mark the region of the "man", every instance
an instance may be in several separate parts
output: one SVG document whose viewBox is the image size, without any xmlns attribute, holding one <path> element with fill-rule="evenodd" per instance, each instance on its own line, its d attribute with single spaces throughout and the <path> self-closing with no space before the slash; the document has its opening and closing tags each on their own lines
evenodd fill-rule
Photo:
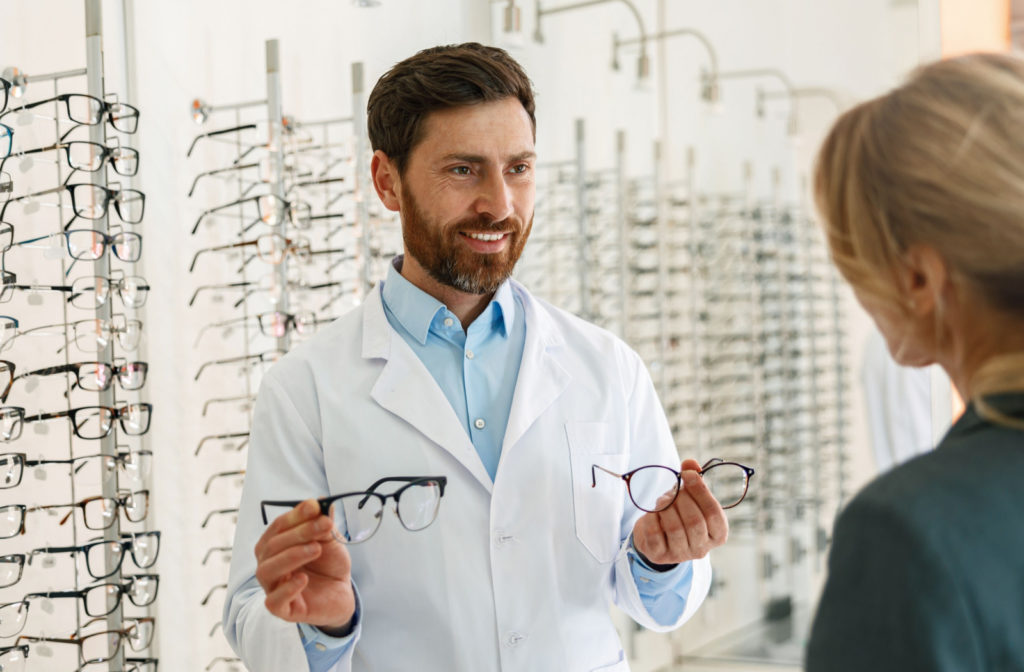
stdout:
<svg viewBox="0 0 1024 672">
<path fill-rule="evenodd" d="M 675 465 L 678 459 L 663 412 L 641 359 L 616 337 L 534 298 L 509 277 L 528 237 L 534 212 L 535 125 L 532 87 L 519 65 L 500 49 L 468 44 L 426 50 L 396 65 L 379 80 L 367 103 L 374 186 L 384 206 L 401 214 L 405 255 L 396 259 L 384 284 L 360 306 L 287 355 L 267 373 L 257 402 L 224 619 L 228 640 L 253 672 L 309 670 L 549 671 L 629 670 L 607 608 L 610 600 L 651 630 L 668 631 L 686 620 L 704 599 L 711 580 L 707 552 L 727 539 L 727 519 L 690 460 L 683 462 L 683 486 L 669 509 L 645 515 L 631 503 L 625 483 L 591 468 L 595 465 L 619 474 L 648 464 Z M 260 502 L 364 491 L 384 477 L 444 476 L 446 482 L 435 520 L 424 528 L 386 514 L 372 521 L 377 533 L 362 543 L 338 543 L 359 522 L 347 518 L 342 531 L 309 500 L 264 525 Z"/>
</svg>

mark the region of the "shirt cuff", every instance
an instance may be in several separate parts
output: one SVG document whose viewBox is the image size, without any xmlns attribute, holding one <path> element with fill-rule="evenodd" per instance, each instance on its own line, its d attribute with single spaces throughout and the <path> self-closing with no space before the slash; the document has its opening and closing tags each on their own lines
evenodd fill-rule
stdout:
<svg viewBox="0 0 1024 672">
<path fill-rule="evenodd" d="M 357 637 L 359 629 L 361 607 L 358 592 L 354 590 L 355 596 L 355 608 L 352 621 L 352 630 L 348 635 L 341 637 L 335 637 L 324 632 L 315 626 L 303 623 L 297 625 L 311 670 L 315 672 L 321 672 L 329 669 L 352 647 Z"/>
</svg>

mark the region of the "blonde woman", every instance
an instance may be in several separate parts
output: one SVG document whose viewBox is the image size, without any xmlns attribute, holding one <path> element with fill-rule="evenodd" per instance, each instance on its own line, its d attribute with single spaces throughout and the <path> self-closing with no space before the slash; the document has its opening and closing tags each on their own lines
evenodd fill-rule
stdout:
<svg viewBox="0 0 1024 672">
<path fill-rule="evenodd" d="M 900 88 L 848 111 L 838 120 L 819 153 L 814 187 L 833 260 L 881 331 L 896 361 L 907 366 L 942 365 L 969 406 L 935 450 L 916 458 L 871 483 L 847 507 L 837 521 L 829 563 L 829 575 L 813 626 L 807 653 L 807 672 L 1010 671 L 1024 670 L 1024 60 L 1007 55 L 977 54 L 932 64 L 919 70 Z"/>
</svg>

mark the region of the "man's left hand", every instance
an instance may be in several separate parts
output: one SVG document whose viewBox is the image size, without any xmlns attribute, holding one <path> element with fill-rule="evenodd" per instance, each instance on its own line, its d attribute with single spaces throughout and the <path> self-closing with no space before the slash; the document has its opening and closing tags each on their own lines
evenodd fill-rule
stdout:
<svg viewBox="0 0 1024 672">
<path fill-rule="evenodd" d="M 674 564 L 704 557 L 711 549 L 723 545 L 728 537 L 728 521 L 722 508 L 700 476 L 699 462 L 688 458 L 681 465 L 682 483 L 675 501 L 666 509 L 653 513 L 647 513 L 637 520 L 633 530 L 633 545 L 648 560 L 657 564 Z M 658 502 L 660 506 L 671 495 L 666 493 Z"/>
</svg>

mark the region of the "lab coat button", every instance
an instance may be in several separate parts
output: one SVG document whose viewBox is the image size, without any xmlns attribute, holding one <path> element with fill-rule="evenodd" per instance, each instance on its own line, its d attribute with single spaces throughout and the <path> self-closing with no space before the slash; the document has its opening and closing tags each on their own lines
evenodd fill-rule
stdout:
<svg viewBox="0 0 1024 672">
<path fill-rule="evenodd" d="M 526 638 L 518 632 L 511 632 L 506 635 L 505 642 L 507 647 L 513 647 L 517 645 Z"/>
<path fill-rule="evenodd" d="M 500 530 L 495 532 L 495 540 L 497 545 L 504 545 L 509 543 L 514 540 L 514 536 L 503 531 Z"/>
<path fill-rule="evenodd" d="M 481 418 L 479 418 L 475 420 L 474 425 L 476 428 L 481 430 L 485 428 L 486 424 L 484 420 Z"/>
</svg>

